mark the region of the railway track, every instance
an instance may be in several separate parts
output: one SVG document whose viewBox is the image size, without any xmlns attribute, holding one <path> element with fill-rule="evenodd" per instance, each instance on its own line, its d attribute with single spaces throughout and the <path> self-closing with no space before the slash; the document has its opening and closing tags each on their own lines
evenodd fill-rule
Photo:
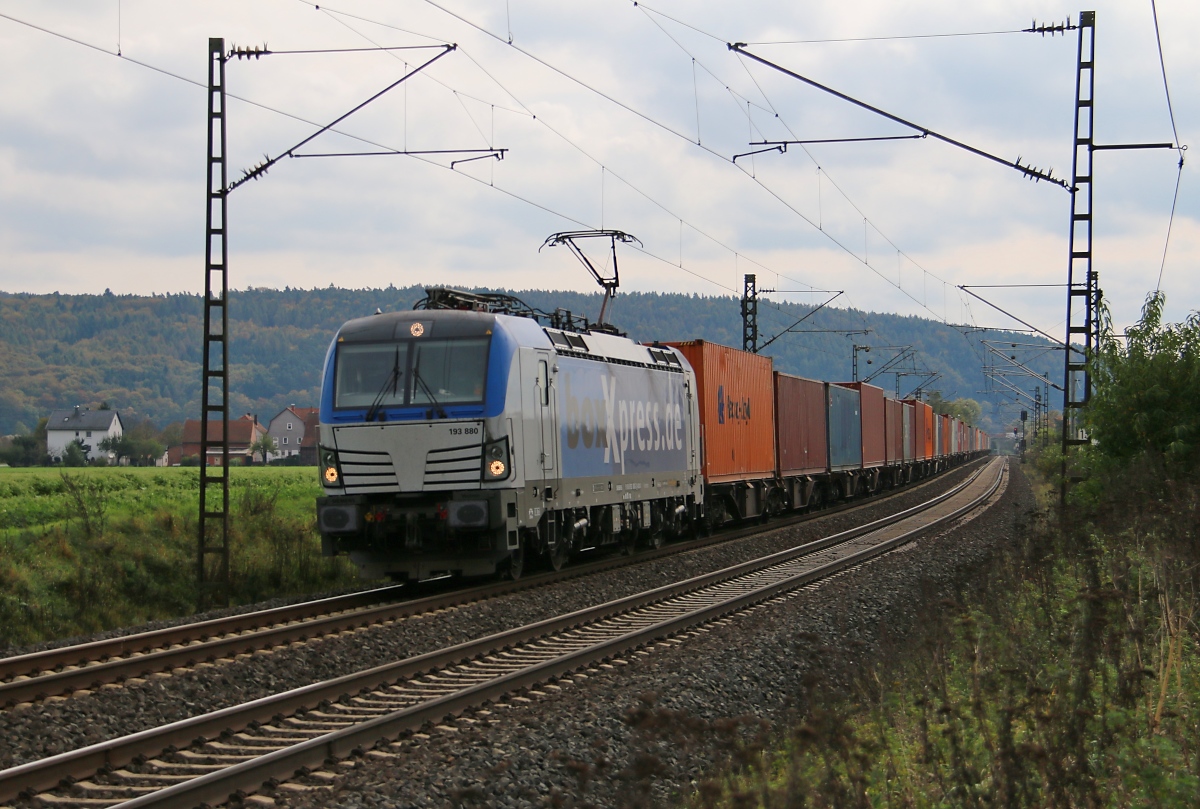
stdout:
<svg viewBox="0 0 1200 809">
<path fill-rule="evenodd" d="M 72 806 L 173 807 L 223 803 L 233 793 L 254 793 L 272 779 L 300 778 L 279 788 L 311 789 L 337 777 L 326 763 L 367 749 L 375 756 L 395 756 L 396 739 L 456 715 L 466 722 L 491 722 L 489 705 L 526 688 L 556 689 L 575 681 L 588 666 L 611 665 L 630 653 L 644 654 L 658 644 L 669 644 L 710 622 L 787 597 L 802 587 L 900 547 L 928 528 L 951 522 L 995 496 L 1007 473 L 1005 462 L 996 459 L 959 486 L 920 505 L 881 520 L 755 560 L 628 597 L 430 653 L 77 750 L 0 772 L 0 802 L 20 800 L 23 805 Z"/>
<path fill-rule="evenodd" d="M 419 598 L 410 598 L 411 587 L 397 585 L 199 622 L 0 659 L 0 706 L 7 708 L 48 698 L 65 697 L 146 677 L 187 670 L 202 664 L 212 664 L 255 652 L 390 623 L 510 593 L 603 572 L 772 530 L 887 501 L 889 497 L 916 490 L 940 478 L 933 478 L 918 485 L 899 488 L 890 493 L 813 512 L 785 517 L 771 522 L 768 530 L 760 526 L 744 527 L 626 557 L 612 556 L 573 566 L 559 573 L 548 572 L 512 581 L 497 582 Z"/>
</svg>

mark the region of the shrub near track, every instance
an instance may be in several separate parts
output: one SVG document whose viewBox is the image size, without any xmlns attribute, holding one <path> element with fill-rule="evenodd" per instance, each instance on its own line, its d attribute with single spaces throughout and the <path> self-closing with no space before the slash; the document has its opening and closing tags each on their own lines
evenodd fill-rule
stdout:
<svg viewBox="0 0 1200 809">
<path fill-rule="evenodd" d="M 0 469 L 0 648 L 77 635 L 154 620 L 189 616 L 197 601 L 195 574 L 198 469 L 86 468 L 76 470 Z M 235 604 L 353 585 L 358 580 L 346 561 L 322 559 L 313 506 L 320 488 L 312 468 L 232 468 L 230 486 L 232 599 Z"/>
</svg>

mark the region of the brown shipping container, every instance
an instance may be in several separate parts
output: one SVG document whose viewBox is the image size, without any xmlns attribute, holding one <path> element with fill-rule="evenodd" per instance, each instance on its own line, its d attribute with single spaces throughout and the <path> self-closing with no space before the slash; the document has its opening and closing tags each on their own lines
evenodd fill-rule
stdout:
<svg viewBox="0 0 1200 809">
<path fill-rule="evenodd" d="M 884 401 L 885 409 L 885 465 L 891 466 L 903 464 L 904 459 L 904 427 L 903 420 L 904 414 L 903 405 L 897 400 L 885 397 Z"/>
<path fill-rule="evenodd" d="M 886 453 L 884 396 L 881 388 L 862 382 L 832 383 L 844 387 L 861 391 L 862 454 L 863 468 L 881 467 L 885 462 Z"/>
<path fill-rule="evenodd" d="M 827 470 L 826 409 L 824 399 L 824 383 L 775 372 L 775 406 L 777 462 L 780 477 L 820 474 Z"/>
<path fill-rule="evenodd" d="M 715 483 L 773 477 L 776 461 L 775 448 L 773 370 L 771 358 L 746 352 L 711 342 L 699 340 L 667 344 L 679 349 L 696 372 L 703 448 L 703 466 L 705 481 Z"/>
<path fill-rule="evenodd" d="M 922 402 L 922 409 L 924 414 L 925 430 L 925 459 L 931 459 L 935 457 L 936 445 L 935 427 L 937 419 L 930 405 Z"/>
</svg>

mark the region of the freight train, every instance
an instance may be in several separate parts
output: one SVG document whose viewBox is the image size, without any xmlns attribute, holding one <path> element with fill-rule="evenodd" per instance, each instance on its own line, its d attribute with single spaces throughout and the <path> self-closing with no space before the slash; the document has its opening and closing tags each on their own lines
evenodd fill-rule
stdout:
<svg viewBox="0 0 1200 809">
<path fill-rule="evenodd" d="M 530 559 L 544 559 L 556 570 L 583 551 L 605 548 L 627 552 L 733 521 L 756 519 L 869 494 L 933 474 L 989 451 L 989 436 L 918 401 L 890 399 L 869 383 L 824 383 L 775 371 L 771 358 L 700 340 L 643 344 L 560 311 L 550 314 L 535 311 L 506 295 L 484 295 L 434 288 L 412 311 L 381 313 L 349 321 L 338 331 L 326 355 L 320 404 L 319 471 L 324 494 L 316 504 L 325 555 L 347 554 L 364 577 L 419 581 L 455 576 L 521 575 Z"/>
</svg>

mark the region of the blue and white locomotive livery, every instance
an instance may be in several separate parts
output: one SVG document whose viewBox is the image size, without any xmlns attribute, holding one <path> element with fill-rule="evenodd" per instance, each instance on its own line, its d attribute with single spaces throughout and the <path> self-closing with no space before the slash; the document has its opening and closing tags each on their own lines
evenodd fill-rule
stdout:
<svg viewBox="0 0 1200 809">
<path fill-rule="evenodd" d="M 702 498 L 696 377 L 685 359 L 673 348 L 644 345 L 602 330 L 545 327 L 532 317 L 494 312 L 487 297 L 432 289 L 423 309 L 374 315 L 349 321 L 339 330 L 326 355 L 320 409 L 319 462 L 324 494 L 316 505 L 325 554 L 348 554 L 364 577 L 416 581 L 449 576 L 521 575 L 528 559 L 544 555 L 556 570 L 575 552 L 605 546 L 630 550 L 638 541 L 655 546 L 699 516 Z"/>
</svg>

